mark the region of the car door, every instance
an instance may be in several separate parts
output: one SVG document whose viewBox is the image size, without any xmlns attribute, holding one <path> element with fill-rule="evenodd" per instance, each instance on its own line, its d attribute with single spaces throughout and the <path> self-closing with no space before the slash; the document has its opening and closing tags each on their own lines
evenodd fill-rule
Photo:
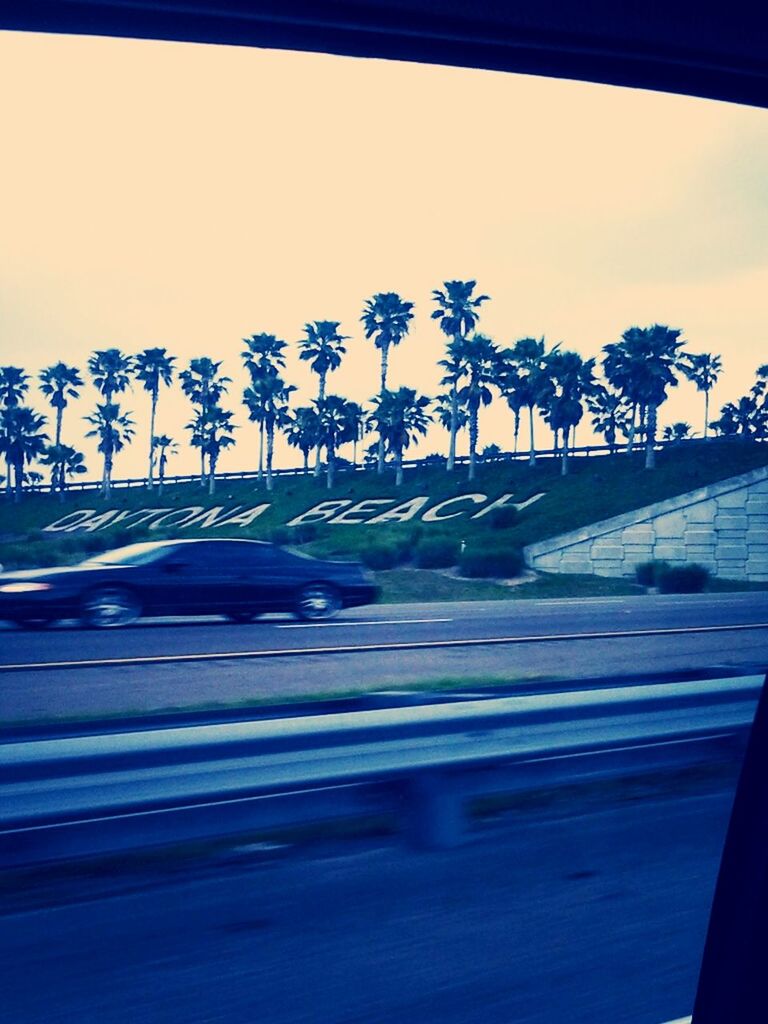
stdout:
<svg viewBox="0 0 768 1024">
<path fill-rule="evenodd" d="M 247 602 L 247 573 L 237 553 L 226 542 L 202 541 L 200 542 L 179 544 L 158 568 L 156 603 L 167 614 L 217 614 L 241 607 Z"/>
<path fill-rule="evenodd" d="M 269 544 L 255 543 L 243 543 L 239 557 L 240 563 L 245 572 L 245 600 L 247 609 L 258 611 L 283 610 L 292 606 L 299 579 L 295 571 L 291 571 L 292 559 L 290 555 Z"/>
</svg>

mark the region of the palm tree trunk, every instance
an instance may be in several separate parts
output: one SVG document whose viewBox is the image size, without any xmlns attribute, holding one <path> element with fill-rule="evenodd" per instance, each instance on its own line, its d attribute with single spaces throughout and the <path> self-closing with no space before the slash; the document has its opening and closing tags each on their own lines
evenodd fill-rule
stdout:
<svg viewBox="0 0 768 1024">
<path fill-rule="evenodd" d="M 213 495 L 215 490 L 215 482 L 216 460 L 211 453 L 209 457 L 208 491 L 209 495 Z"/>
<path fill-rule="evenodd" d="M 58 450 L 61 443 L 62 424 L 63 414 L 63 409 L 59 406 L 56 411 L 55 445 Z M 62 496 L 64 487 L 63 473 L 65 469 L 61 463 L 56 469 L 54 473 L 54 479 L 52 483 Z"/>
<path fill-rule="evenodd" d="M 529 461 L 528 459 L 529 466 L 534 467 L 536 464 L 535 441 L 534 436 L 534 407 L 531 403 L 529 406 L 529 434 L 530 440 Z"/>
<path fill-rule="evenodd" d="M 478 435 L 478 409 L 475 407 L 470 409 L 469 436 L 469 463 L 468 480 L 474 480 L 476 468 L 476 451 Z"/>
<path fill-rule="evenodd" d="M 637 415 L 637 404 L 633 402 L 632 409 L 632 414 L 628 433 L 626 450 L 627 454 L 632 453 L 636 429 Z"/>
<path fill-rule="evenodd" d="M 263 419 L 259 425 L 259 450 L 258 471 L 258 475 L 257 479 L 259 484 L 262 482 L 264 473 L 264 441 L 265 425 Z"/>
<path fill-rule="evenodd" d="M 16 462 L 14 465 L 14 489 L 13 487 L 14 502 L 19 502 L 21 498 L 22 485 L 23 479 L 23 463 Z"/>
<path fill-rule="evenodd" d="M 569 451 L 569 429 L 567 426 L 563 432 L 563 442 L 561 462 L 561 476 L 568 475 L 569 469 L 568 459 Z"/>
<path fill-rule="evenodd" d="M 325 399 L 326 376 L 324 373 L 319 375 L 319 380 L 318 403 L 321 403 Z M 318 444 L 316 451 L 316 459 L 313 476 L 319 477 L 321 468 L 321 446 Z"/>
<path fill-rule="evenodd" d="M 334 484 L 335 470 L 335 445 L 329 444 L 326 449 L 327 459 L 327 488 L 331 490 Z"/>
<path fill-rule="evenodd" d="M 654 469 L 656 464 L 655 457 L 655 443 L 657 424 L 657 409 L 656 405 L 652 404 L 648 406 L 647 415 L 646 440 L 645 457 L 645 469 Z"/>
<path fill-rule="evenodd" d="M 395 460 L 396 462 L 396 478 L 395 482 L 398 487 L 402 485 L 403 481 L 403 450 L 400 446 L 396 452 Z"/>
<path fill-rule="evenodd" d="M 519 411 L 514 411 L 514 454 L 517 454 L 518 450 L 518 445 L 520 426 L 520 415 Z"/>
<path fill-rule="evenodd" d="M 157 397 L 157 393 L 152 390 L 151 397 L 150 434 L 149 454 L 148 475 L 147 479 L 149 491 L 153 489 L 153 462 L 155 443 L 155 428 Z"/>
<path fill-rule="evenodd" d="M 388 347 L 384 346 L 382 349 L 380 382 L 380 395 L 383 396 L 386 390 L 386 385 L 388 365 Z M 385 453 L 385 442 L 383 433 L 380 427 L 377 454 L 377 474 L 380 475 L 384 473 Z"/>
<path fill-rule="evenodd" d="M 302 449 L 303 457 L 303 473 L 306 477 L 308 474 L 309 449 Z"/>
<path fill-rule="evenodd" d="M 266 465 L 266 486 L 268 491 L 272 491 L 273 487 L 272 464 L 273 459 L 274 437 L 274 424 L 270 422 L 267 427 L 267 442 Z"/>
<path fill-rule="evenodd" d="M 102 487 L 104 499 L 109 497 L 111 490 L 112 457 L 112 452 L 106 452 L 104 456 L 104 471 Z"/>
<path fill-rule="evenodd" d="M 451 391 L 450 395 L 451 401 L 451 407 L 450 430 L 449 451 L 446 468 L 447 472 L 452 472 L 455 464 L 456 450 L 456 441 L 458 418 L 458 396 L 456 383 L 454 382 L 451 387 Z"/>
<path fill-rule="evenodd" d="M 709 389 L 705 389 L 704 393 L 705 395 L 705 404 L 704 427 L 704 439 L 707 440 L 708 438 L 708 428 L 709 422 L 708 415 L 709 393 Z"/>
<path fill-rule="evenodd" d="M 201 444 L 200 455 L 201 460 L 200 479 L 200 486 L 204 488 L 206 481 L 205 452 L 203 446 Z"/>
</svg>

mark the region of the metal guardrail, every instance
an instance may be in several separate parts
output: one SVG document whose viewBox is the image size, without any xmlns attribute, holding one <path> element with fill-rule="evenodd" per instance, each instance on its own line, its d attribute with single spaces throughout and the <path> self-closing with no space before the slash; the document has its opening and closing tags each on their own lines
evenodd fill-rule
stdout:
<svg viewBox="0 0 768 1024">
<path fill-rule="evenodd" d="M 579 446 L 568 450 L 568 458 L 584 458 L 592 455 L 621 454 L 628 452 L 626 443 L 612 446 L 606 445 Z M 512 462 L 526 462 L 530 457 L 530 451 L 502 452 L 490 457 L 478 456 L 478 464 Z M 238 471 L 234 472 L 217 472 L 216 477 L 217 482 L 259 479 L 259 471 Z M 66 493 L 97 491 L 101 488 L 101 480 L 67 482 Z M 147 484 L 146 477 L 112 480 L 111 489 L 145 488 Z M 201 483 L 200 473 L 165 476 L 164 486 L 188 483 Z M 440 463 L 434 458 L 404 460 L 403 465 L 404 470 L 427 467 Z M 274 468 L 271 474 L 275 477 L 292 477 L 305 475 L 302 467 Z M 658 451 L 668 446 L 705 443 L 701 438 L 690 438 L 680 441 L 670 441 L 658 440 L 654 446 Z M 563 457 L 563 449 L 543 449 L 536 451 L 536 458 L 550 459 Z M 336 473 L 362 472 L 375 467 L 360 465 L 341 465 L 337 467 Z M 53 489 L 50 484 L 39 483 L 25 487 L 25 493 L 48 493 Z M 457 456 L 455 461 L 457 466 L 469 465 L 469 456 Z M 644 452 L 645 442 L 636 442 L 632 445 L 631 452 Z M 387 469 L 394 469 L 388 462 Z"/>
<path fill-rule="evenodd" d="M 694 681 L 618 687 L 227 724 L 4 743 L 0 784 L 0 863 L 11 866 L 126 849 L 364 815 L 395 814 L 414 845 L 428 848 L 453 846 L 461 840 L 465 825 L 465 804 L 472 797 L 718 759 L 732 760 L 751 723 L 763 681 L 762 674 Z"/>
</svg>

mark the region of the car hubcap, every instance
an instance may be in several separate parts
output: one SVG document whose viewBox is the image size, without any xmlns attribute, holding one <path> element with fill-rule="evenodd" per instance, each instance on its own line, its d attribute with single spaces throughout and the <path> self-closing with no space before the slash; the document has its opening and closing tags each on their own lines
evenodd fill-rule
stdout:
<svg viewBox="0 0 768 1024">
<path fill-rule="evenodd" d="M 338 602 L 335 596 L 327 587 L 310 587 L 303 592 L 300 603 L 302 612 L 306 618 L 320 618 L 332 615 L 338 609 Z"/>
<path fill-rule="evenodd" d="M 95 625 L 102 627 L 118 626 L 127 624 L 137 619 L 138 613 L 136 605 L 130 595 L 117 591 L 104 591 L 90 599 L 87 604 L 87 610 L 90 621 Z"/>
</svg>

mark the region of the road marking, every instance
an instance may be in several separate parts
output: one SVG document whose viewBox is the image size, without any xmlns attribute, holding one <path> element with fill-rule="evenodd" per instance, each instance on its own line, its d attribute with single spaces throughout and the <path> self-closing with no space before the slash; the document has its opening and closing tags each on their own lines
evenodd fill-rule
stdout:
<svg viewBox="0 0 768 1024">
<path fill-rule="evenodd" d="M 345 627 L 410 624 L 443 622 L 453 622 L 452 618 L 421 618 L 417 619 L 406 619 L 384 620 L 329 622 L 277 624 L 275 628 L 282 629 Z"/>
<path fill-rule="evenodd" d="M 0 673 L 62 669 L 118 667 L 214 661 L 252 660 L 267 658 L 426 650 L 466 647 L 495 646 L 585 640 L 602 640 L 732 632 L 768 629 L 768 622 L 761 623 L 610 631 L 604 632 L 455 639 L 378 643 L 321 647 L 270 649 L 232 652 L 214 652 L 58 661 L 30 663 L 9 663 L 0 665 Z"/>
<path fill-rule="evenodd" d="M 691 1016 L 681 1018 L 671 1021 L 665 1022 L 665 1024 L 691 1024 L 692 1020 Z"/>
</svg>

